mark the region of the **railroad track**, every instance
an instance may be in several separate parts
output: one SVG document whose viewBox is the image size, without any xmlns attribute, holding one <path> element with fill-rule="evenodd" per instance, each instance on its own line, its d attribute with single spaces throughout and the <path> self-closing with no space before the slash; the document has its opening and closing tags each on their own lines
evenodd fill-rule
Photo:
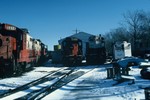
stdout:
<svg viewBox="0 0 150 100">
<path fill-rule="evenodd" d="M 12 94 L 19 92 L 19 91 L 27 89 L 33 86 L 35 86 L 39 84 L 49 80 L 50 76 L 52 78 L 57 77 L 58 73 L 59 75 L 61 71 L 69 68 L 61 68 L 63 69 L 59 69 L 55 71 L 53 71 L 50 73 L 38 79 L 26 84 L 14 89 L 10 90 L 7 91 L 1 94 L 0 93 L 0 98 L 3 98 Z"/>
<path fill-rule="evenodd" d="M 24 87 L 12 91 L 6 95 L 6 94 L 3 96 L 1 96 L 1 100 L 6 100 L 11 99 L 20 100 L 24 99 L 22 100 L 39 100 L 52 92 L 65 85 L 75 79 L 79 77 L 92 70 L 93 69 L 84 70 L 76 69 L 75 67 L 71 67 L 69 68 L 63 69 L 53 73 L 49 75 L 47 75 L 40 80 L 36 82 L 32 85 L 22 86 Z"/>
</svg>

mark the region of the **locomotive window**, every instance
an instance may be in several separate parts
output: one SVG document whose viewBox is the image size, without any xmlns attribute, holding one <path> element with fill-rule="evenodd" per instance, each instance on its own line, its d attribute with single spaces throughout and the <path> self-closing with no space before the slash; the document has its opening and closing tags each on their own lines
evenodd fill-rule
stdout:
<svg viewBox="0 0 150 100">
<path fill-rule="evenodd" d="M 123 45 L 121 47 L 124 51 L 124 45 Z"/>
<path fill-rule="evenodd" d="M 28 43 L 28 49 L 29 47 L 29 41 Z"/>
<path fill-rule="evenodd" d="M 0 26 L 0 31 L 2 28 L 2 26 Z"/>
<path fill-rule="evenodd" d="M 9 42 L 9 38 L 6 38 L 6 41 Z"/>
<path fill-rule="evenodd" d="M 23 37 L 21 33 L 20 40 L 23 40 Z"/>
<path fill-rule="evenodd" d="M 0 38 L 0 48 L 2 45 L 2 40 Z"/>
<path fill-rule="evenodd" d="M 81 46 L 81 42 L 79 42 L 79 46 Z"/>
<path fill-rule="evenodd" d="M 65 43 L 64 41 L 63 46 L 66 46 L 66 42 Z"/>
<path fill-rule="evenodd" d="M 33 41 L 32 37 L 31 39 L 30 37 L 30 41 Z"/>
</svg>

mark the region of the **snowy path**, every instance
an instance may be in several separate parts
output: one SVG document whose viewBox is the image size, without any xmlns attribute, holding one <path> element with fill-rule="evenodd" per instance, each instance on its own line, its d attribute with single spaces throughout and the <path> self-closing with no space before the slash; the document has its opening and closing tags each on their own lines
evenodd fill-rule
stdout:
<svg viewBox="0 0 150 100">
<path fill-rule="evenodd" d="M 140 89 L 139 86 L 144 84 L 149 85 L 150 83 L 150 81 L 149 80 L 145 80 L 140 78 L 139 69 L 135 68 L 133 68 L 130 72 L 131 75 L 135 75 L 136 79 L 135 82 L 136 83 L 132 85 L 128 85 L 128 82 L 125 82 L 121 84 L 114 86 L 111 85 L 115 83 L 115 81 L 111 79 L 106 79 L 107 75 L 106 68 L 98 67 L 100 68 L 96 68 L 92 71 L 73 81 L 52 93 L 47 96 L 41 100 L 136 100 L 144 99 L 145 97 L 144 93 L 144 89 Z"/>
</svg>

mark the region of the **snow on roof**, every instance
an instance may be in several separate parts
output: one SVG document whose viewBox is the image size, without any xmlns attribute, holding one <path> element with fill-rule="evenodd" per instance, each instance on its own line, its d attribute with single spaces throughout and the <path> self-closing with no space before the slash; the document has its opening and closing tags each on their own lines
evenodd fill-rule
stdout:
<svg viewBox="0 0 150 100">
<path fill-rule="evenodd" d="M 131 62 L 132 64 L 132 62 L 138 64 L 138 65 L 142 62 L 147 62 L 145 60 L 140 58 L 134 57 L 127 57 L 129 58 L 124 58 L 120 60 L 117 61 L 117 62 L 120 66 L 121 67 L 127 67 L 129 65 L 127 64 Z"/>
<path fill-rule="evenodd" d="M 89 37 L 93 35 L 88 33 L 83 32 L 79 32 L 79 33 L 71 35 L 72 36 L 67 36 L 70 37 L 75 37 L 83 41 L 84 42 L 88 42 Z M 58 40 L 59 44 L 61 44 L 61 42 L 66 38 L 61 38 L 63 39 Z"/>
<path fill-rule="evenodd" d="M 80 39 L 85 42 L 88 42 L 89 37 L 93 35 L 88 33 L 83 32 L 79 32 L 79 33 L 71 35 L 70 37 L 75 37 Z"/>
<path fill-rule="evenodd" d="M 142 62 L 141 61 L 140 66 L 150 66 L 150 62 Z"/>
</svg>

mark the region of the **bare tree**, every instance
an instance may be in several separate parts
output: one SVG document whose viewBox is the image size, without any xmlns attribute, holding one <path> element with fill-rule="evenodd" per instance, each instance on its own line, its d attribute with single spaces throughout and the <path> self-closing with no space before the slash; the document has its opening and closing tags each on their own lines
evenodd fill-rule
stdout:
<svg viewBox="0 0 150 100">
<path fill-rule="evenodd" d="M 141 45 L 145 48 L 150 48 L 150 37 L 149 39 L 150 35 L 150 13 L 142 12 L 144 13 L 139 14 L 140 20 L 141 20 L 141 24 L 140 28 L 141 32 L 142 33 L 140 37 L 141 37 L 141 41 L 143 45 Z"/>
<path fill-rule="evenodd" d="M 124 18 L 126 22 L 128 25 L 128 29 L 127 29 L 131 37 L 131 42 L 133 42 L 133 50 L 134 50 L 138 49 L 135 47 L 139 47 L 137 46 L 137 42 L 139 41 L 139 38 L 141 33 L 140 29 L 141 25 L 141 19 L 139 15 L 141 15 L 142 11 L 136 10 L 138 11 L 132 12 L 130 12 L 130 11 L 125 14 L 124 13 Z"/>
<path fill-rule="evenodd" d="M 106 43 L 106 49 L 110 52 L 112 53 L 112 43 L 116 42 L 117 41 L 121 41 L 119 42 L 126 41 L 131 42 L 132 46 L 132 50 L 134 55 L 138 55 L 139 57 L 138 52 L 139 52 L 138 50 L 142 48 L 142 49 L 144 48 L 145 49 L 149 48 L 149 52 L 150 50 L 150 37 L 149 39 L 150 35 L 150 13 L 147 13 L 141 10 L 137 10 L 133 12 L 131 12 L 129 11 L 123 15 L 125 22 L 126 23 L 122 23 L 121 27 L 115 29 L 110 31 L 109 33 L 106 33 L 104 37 L 105 37 Z M 125 27 L 126 26 L 128 27 Z"/>
<path fill-rule="evenodd" d="M 142 10 L 137 10 L 133 12 L 126 12 L 128 13 L 124 14 L 124 18 L 128 27 L 127 29 L 130 34 L 131 38 L 130 36 L 131 40 L 133 53 L 136 57 L 138 55 L 143 56 L 146 49 L 150 48 L 150 38 L 149 40 L 150 34 L 150 14 L 147 13 Z M 144 53 L 141 53 L 142 52 Z"/>
<path fill-rule="evenodd" d="M 117 28 L 113 30 L 112 30 L 108 33 L 106 33 L 104 37 L 106 42 L 106 50 L 110 53 L 112 54 L 113 48 L 112 47 L 114 43 L 120 41 L 118 42 L 129 41 L 129 37 L 128 39 L 129 35 L 126 29 L 122 27 L 118 27 L 120 28 Z"/>
</svg>

